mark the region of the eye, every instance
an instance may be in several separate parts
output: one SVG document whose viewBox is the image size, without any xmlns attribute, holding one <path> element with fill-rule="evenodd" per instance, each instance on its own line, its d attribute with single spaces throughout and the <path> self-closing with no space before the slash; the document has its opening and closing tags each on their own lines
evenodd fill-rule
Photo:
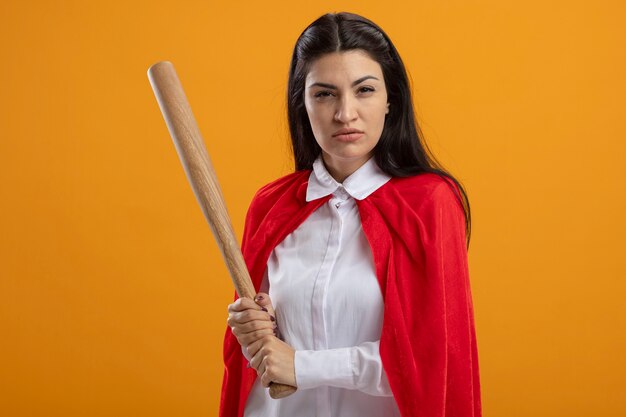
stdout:
<svg viewBox="0 0 626 417">
<path fill-rule="evenodd" d="M 327 97 L 332 94 L 330 91 L 320 91 L 313 96 L 316 98 L 322 98 Z"/>
<path fill-rule="evenodd" d="M 374 92 L 375 90 L 374 88 L 370 87 L 362 87 L 358 90 L 361 92 L 367 93 Z"/>
</svg>

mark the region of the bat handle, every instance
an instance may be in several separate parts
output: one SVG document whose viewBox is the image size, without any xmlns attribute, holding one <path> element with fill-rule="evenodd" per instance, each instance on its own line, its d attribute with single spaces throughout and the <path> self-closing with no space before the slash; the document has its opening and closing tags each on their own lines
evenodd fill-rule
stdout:
<svg viewBox="0 0 626 417">
<path fill-rule="evenodd" d="M 270 382 L 270 397 L 276 400 L 287 397 L 296 392 L 297 388 L 290 385 L 281 384 L 277 382 Z M 255 299 L 256 295 L 252 292 L 252 296 L 247 298 Z"/>
<path fill-rule="evenodd" d="M 280 399 L 288 396 L 294 393 L 297 389 L 295 387 L 288 385 L 277 383 L 270 383 L 269 389 L 270 395 L 273 399 Z"/>
<path fill-rule="evenodd" d="M 279 399 L 284 398 L 296 392 L 297 388 L 289 385 L 278 383 L 271 382 L 269 386 L 270 396 L 274 399 Z M 245 296 L 252 299 L 256 299 L 256 294 L 252 293 L 248 293 L 243 296 Z"/>
<path fill-rule="evenodd" d="M 279 399 L 284 398 L 294 393 L 297 389 L 296 387 L 284 384 L 271 382 L 269 386 L 269 390 L 271 398 L 275 399 Z M 248 298 L 254 300 L 257 294 L 249 289 L 245 288 L 240 295 L 240 296 Z"/>
</svg>

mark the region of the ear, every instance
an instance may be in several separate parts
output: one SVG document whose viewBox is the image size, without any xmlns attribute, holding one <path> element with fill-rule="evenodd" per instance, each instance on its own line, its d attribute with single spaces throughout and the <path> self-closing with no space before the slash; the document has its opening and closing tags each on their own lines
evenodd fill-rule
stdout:
<svg viewBox="0 0 626 417">
<path fill-rule="evenodd" d="M 386 115 L 387 114 L 389 113 L 389 107 L 390 103 L 387 103 Z"/>
</svg>

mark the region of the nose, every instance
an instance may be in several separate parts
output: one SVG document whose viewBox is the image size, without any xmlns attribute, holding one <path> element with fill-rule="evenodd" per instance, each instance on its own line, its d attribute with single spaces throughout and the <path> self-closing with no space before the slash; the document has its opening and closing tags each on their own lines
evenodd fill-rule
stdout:
<svg viewBox="0 0 626 417">
<path fill-rule="evenodd" d="M 344 95 L 341 100 L 338 101 L 338 106 L 335 113 L 335 120 L 342 123 L 346 124 L 350 122 L 355 120 L 358 116 L 357 105 L 354 98 L 348 95 Z"/>
</svg>

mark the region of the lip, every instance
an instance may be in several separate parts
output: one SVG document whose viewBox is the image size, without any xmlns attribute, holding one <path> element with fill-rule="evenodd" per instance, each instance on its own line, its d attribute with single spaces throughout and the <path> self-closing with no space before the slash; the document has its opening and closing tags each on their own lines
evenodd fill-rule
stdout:
<svg viewBox="0 0 626 417">
<path fill-rule="evenodd" d="M 352 142 L 357 140 L 361 138 L 364 134 L 364 133 L 355 132 L 353 133 L 335 135 L 334 138 L 341 141 L 348 142 Z"/>
<path fill-rule="evenodd" d="M 355 133 L 362 134 L 364 132 L 354 128 L 343 128 L 333 133 L 332 137 L 347 135 Z"/>
</svg>

